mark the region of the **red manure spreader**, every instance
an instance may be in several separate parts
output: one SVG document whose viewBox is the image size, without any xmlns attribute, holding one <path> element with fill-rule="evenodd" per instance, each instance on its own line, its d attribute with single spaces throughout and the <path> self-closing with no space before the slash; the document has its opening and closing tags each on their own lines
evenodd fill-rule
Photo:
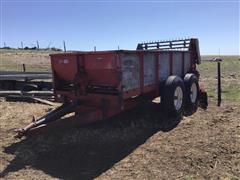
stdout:
<svg viewBox="0 0 240 180">
<path fill-rule="evenodd" d="M 139 43 L 136 50 L 126 50 L 79 52 L 68 52 L 50 55 L 52 70 L 55 101 L 63 103 L 61 106 L 38 119 L 33 119 L 33 122 L 23 128 L 17 130 L 17 137 L 21 137 L 41 128 L 63 122 L 62 117 L 70 113 L 75 113 L 71 120 L 66 120 L 65 123 L 90 123 L 111 117 L 124 111 L 150 101 L 150 102 L 157 97 L 161 96 L 161 106 L 164 112 L 167 116 L 192 115 L 200 105 L 203 109 L 207 108 L 207 94 L 199 85 L 199 73 L 196 68 L 201 62 L 198 39 L 191 38 L 180 40 Z"/>
</svg>

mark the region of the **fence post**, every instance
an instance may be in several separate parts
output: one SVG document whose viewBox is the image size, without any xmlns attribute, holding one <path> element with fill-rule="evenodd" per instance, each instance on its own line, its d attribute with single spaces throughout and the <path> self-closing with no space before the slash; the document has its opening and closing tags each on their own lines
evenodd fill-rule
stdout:
<svg viewBox="0 0 240 180">
<path fill-rule="evenodd" d="M 64 48 L 64 52 L 66 52 L 66 45 L 64 40 L 63 42 Z"/>
<path fill-rule="evenodd" d="M 39 42 L 37 40 L 37 50 L 41 49 L 39 47 Z"/>
<path fill-rule="evenodd" d="M 221 64 L 218 60 L 217 64 L 217 68 L 218 82 L 218 86 L 217 84 L 218 88 L 217 87 L 218 92 L 217 90 L 218 95 L 218 99 L 217 106 L 221 106 Z"/>
<path fill-rule="evenodd" d="M 22 64 L 23 68 L 23 72 L 26 72 L 26 69 L 25 64 Z"/>
</svg>

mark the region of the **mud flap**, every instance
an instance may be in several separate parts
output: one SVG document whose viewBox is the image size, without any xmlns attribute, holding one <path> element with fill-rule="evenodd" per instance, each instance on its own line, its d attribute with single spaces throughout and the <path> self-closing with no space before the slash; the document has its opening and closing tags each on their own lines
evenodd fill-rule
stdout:
<svg viewBox="0 0 240 180">
<path fill-rule="evenodd" d="M 201 89 L 200 88 L 199 95 L 199 107 L 205 110 L 207 109 L 208 105 L 208 97 L 207 92 Z"/>
</svg>

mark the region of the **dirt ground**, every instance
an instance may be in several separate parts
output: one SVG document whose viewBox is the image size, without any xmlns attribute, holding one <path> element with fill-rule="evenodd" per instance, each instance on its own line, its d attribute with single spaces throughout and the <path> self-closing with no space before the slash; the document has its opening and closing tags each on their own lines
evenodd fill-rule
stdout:
<svg viewBox="0 0 240 180">
<path fill-rule="evenodd" d="M 199 110 L 192 116 L 184 118 L 171 124 L 166 124 L 167 119 L 162 115 L 158 105 L 154 104 L 150 104 L 127 112 L 100 123 L 66 130 L 61 130 L 54 132 L 48 132 L 20 140 L 13 138 L 13 129 L 20 127 L 30 121 L 32 114 L 39 116 L 50 110 L 50 106 L 37 104 L 18 102 L 7 102 L 2 99 L 0 105 L 0 119 L 1 123 L 0 136 L 1 143 L 0 156 L 1 160 L 0 169 L 0 178 L 5 179 L 118 179 L 174 179 L 178 178 L 183 179 L 217 179 L 219 178 L 234 179 L 240 178 L 240 102 L 224 102 L 222 107 L 216 107 L 216 102 L 211 101 L 208 111 Z"/>
</svg>

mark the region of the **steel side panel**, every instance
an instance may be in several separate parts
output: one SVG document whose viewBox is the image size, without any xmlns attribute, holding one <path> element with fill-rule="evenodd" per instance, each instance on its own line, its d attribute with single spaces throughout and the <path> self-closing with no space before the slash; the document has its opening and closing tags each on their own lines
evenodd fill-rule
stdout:
<svg viewBox="0 0 240 180">
<path fill-rule="evenodd" d="M 158 90 L 158 86 L 155 85 L 157 84 L 153 84 L 145 86 L 144 87 L 143 93 L 144 92 L 145 93 L 154 92 Z"/>
<path fill-rule="evenodd" d="M 89 70 L 104 69 L 112 69 L 116 68 L 116 57 L 114 53 L 98 53 L 94 54 L 86 54 L 85 57 L 85 68 Z"/>
<path fill-rule="evenodd" d="M 140 88 L 140 75 L 139 70 L 140 72 L 140 59 L 138 54 L 136 53 L 122 53 L 120 54 L 122 73 L 122 81 L 123 91 L 125 92 L 133 89 L 137 89 Z"/>
<path fill-rule="evenodd" d="M 181 77 L 182 73 L 182 53 L 180 52 L 173 52 L 173 56 L 172 71 L 173 75 L 177 75 L 177 76 Z"/>
<path fill-rule="evenodd" d="M 148 54 L 144 54 L 144 86 L 149 86 L 147 85 L 155 84 L 156 73 L 155 58 L 155 54 L 153 53 L 146 53 Z"/>
<path fill-rule="evenodd" d="M 135 88 L 137 89 L 132 89 L 128 91 L 123 92 L 123 96 L 122 94 L 123 99 L 129 99 L 130 98 L 138 95 L 142 93 L 141 92 L 140 88 Z"/>
<path fill-rule="evenodd" d="M 186 74 L 190 69 L 191 64 L 190 57 L 190 53 L 189 52 L 185 52 L 184 55 L 184 74 Z"/>
<path fill-rule="evenodd" d="M 169 52 L 161 52 L 159 55 L 159 78 L 160 82 L 165 81 L 168 77 L 170 74 L 169 63 L 170 65 Z"/>
<path fill-rule="evenodd" d="M 120 80 L 118 74 L 120 73 L 115 69 L 117 68 L 116 57 L 114 53 L 99 53 L 97 54 L 89 54 L 85 55 L 85 69 L 87 74 L 88 82 L 88 83 L 92 84 L 101 85 L 107 85 L 116 86 L 118 85 Z"/>
</svg>

